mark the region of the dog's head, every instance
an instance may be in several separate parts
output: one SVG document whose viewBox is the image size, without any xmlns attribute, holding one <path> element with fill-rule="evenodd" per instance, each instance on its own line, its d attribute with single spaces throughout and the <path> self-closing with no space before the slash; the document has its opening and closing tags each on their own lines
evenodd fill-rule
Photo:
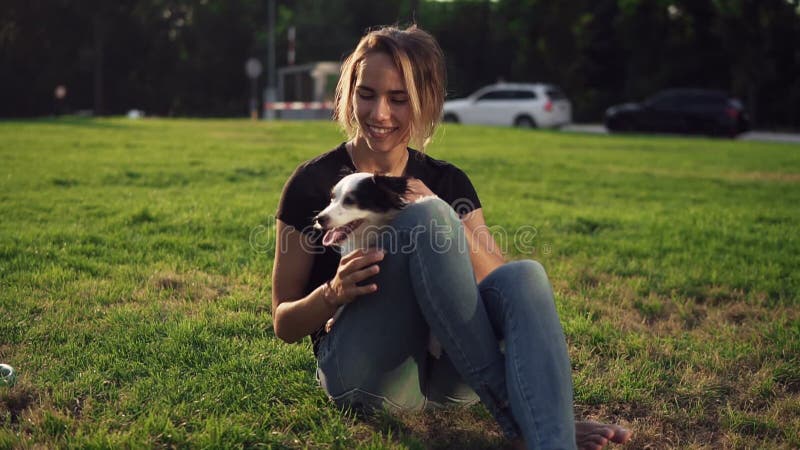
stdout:
<svg viewBox="0 0 800 450">
<path fill-rule="evenodd" d="M 314 218 L 315 228 L 326 230 L 322 245 L 339 245 L 347 239 L 349 235 L 360 227 L 371 224 L 375 225 L 387 223 L 387 218 L 391 212 L 404 208 L 406 203 L 403 197 L 408 188 L 408 182 L 406 178 L 370 174 L 366 173 L 355 173 L 345 177 L 334 186 L 331 193 L 331 203 Z"/>
</svg>

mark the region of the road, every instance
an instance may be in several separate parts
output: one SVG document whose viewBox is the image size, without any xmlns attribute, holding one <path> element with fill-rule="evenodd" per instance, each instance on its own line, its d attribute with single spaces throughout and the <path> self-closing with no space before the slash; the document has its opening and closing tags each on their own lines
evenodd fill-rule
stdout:
<svg viewBox="0 0 800 450">
<path fill-rule="evenodd" d="M 779 142 L 800 144 L 800 133 L 782 133 L 762 131 L 751 131 L 741 135 L 736 139 L 743 140 L 748 140 L 766 142 Z M 565 131 L 590 133 L 607 134 L 607 131 L 602 124 L 574 124 L 561 128 Z"/>
</svg>

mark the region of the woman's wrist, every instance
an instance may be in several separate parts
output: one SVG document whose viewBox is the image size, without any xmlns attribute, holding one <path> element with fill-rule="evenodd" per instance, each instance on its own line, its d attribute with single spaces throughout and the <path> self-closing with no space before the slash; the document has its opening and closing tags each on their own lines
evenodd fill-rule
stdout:
<svg viewBox="0 0 800 450">
<path fill-rule="evenodd" d="M 322 286 L 322 298 L 324 303 L 329 306 L 333 308 L 337 308 L 340 306 L 337 302 L 337 296 L 331 284 L 331 280 L 327 280 Z"/>
</svg>

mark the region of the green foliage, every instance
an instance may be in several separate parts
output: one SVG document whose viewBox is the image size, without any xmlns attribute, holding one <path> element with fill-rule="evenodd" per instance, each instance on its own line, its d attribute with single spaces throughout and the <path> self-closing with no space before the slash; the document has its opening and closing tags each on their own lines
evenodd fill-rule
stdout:
<svg viewBox="0 0 800 450">
<path fill-rule="evenodd" d="M 459 98 L 495 80 L 552 82 L 562 86 L 573 102 L 576 121 L 601 121 L 604 110 L 615 103 L 641 100 L 659 90 L 671 87 L 703 87 L 723 90 L 743 99 L 758 127 L 800 127 L 800 60 L 795 43 L 800 41 L 800 11 L 795 0 L 575 0 L 568 2 L 528 0 L 387 1 L 355 0 L 276 0 L 276 64 L 285 66 L 288 47 L 287 29 L 295 27 L 297 64 L 319 61 L 341 61 L 367 29 L 381 25 L 417 23 L 435 35 L 446 53 L 450 96 Z M 5 99 L 0 105 L 0 117 L 53 114 L 53 89 L 64 83 L 69 90 L 63 110 L 95 109 L 95 113 L 123 113 L 134 107 L 156 115 L 245 116 L 251 88 L 243 72 L 244 61 L 251 56 L 268 61 L 267 2 L 260 0 L 191 0 L 176 2 L 149 0 L 122 3 L 61 1 L 54 3 L 7 0 L 0 22 L 0 67 L 15 68 L 0 73 Z M 266 72 L 259 81 L 259 87 L 265 86 Z"/>
<path fill-rule="evenodd" d="M 155 447 L 380 448 L 497 448 L 503 442 L 485 410 L 356 418 L 331 406 L 316 384 L 310 344 L 287 345 L 274 338 L 270 313 L 270 274 L 274 249 L 274 213 L 283 183 L 298 163 L 335 146 L 342 138 L 333 124 L 189 120 L 61 120 L 0 122 L 0 356 L 0 360 L 15 367 L 20 375 L 14 388 L 0 388 L 0 447 L 150 448 Z M 439 131 L 429 153 L 457 164 L 469 174 L 479 193 L 488 222 L 511 259 L 536 258 L 548 269 L 569 346 L 579 415 L 624 423 L 636 431 L 635 446 L 790 448 L 800 446 L 800 334 L 797 224 L 800 220 L 800 155 L 789 145 L 692 138 L 585 135 L 526 130 L 449 126 Z"/>
</svg>

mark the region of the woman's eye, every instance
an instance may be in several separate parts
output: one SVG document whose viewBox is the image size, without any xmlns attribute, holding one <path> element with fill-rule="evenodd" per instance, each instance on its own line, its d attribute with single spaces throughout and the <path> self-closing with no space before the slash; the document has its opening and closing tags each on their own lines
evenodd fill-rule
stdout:
<svg viewBox="0 0 800 450">
<path fill-rule="evenodd" d="M 395 98 L 391 98 L 392 102 L 400 104 L 405 103 L 409 100 L 408 99 L 404 97 L 399 97 Z"/>
<path fill-rule="evenodd" d="M 358 93 L 359 98 L 364 99 L 366 100 L 371 99 L 375 96 L 374 95 L 361 92 Z"/>
</svg>

